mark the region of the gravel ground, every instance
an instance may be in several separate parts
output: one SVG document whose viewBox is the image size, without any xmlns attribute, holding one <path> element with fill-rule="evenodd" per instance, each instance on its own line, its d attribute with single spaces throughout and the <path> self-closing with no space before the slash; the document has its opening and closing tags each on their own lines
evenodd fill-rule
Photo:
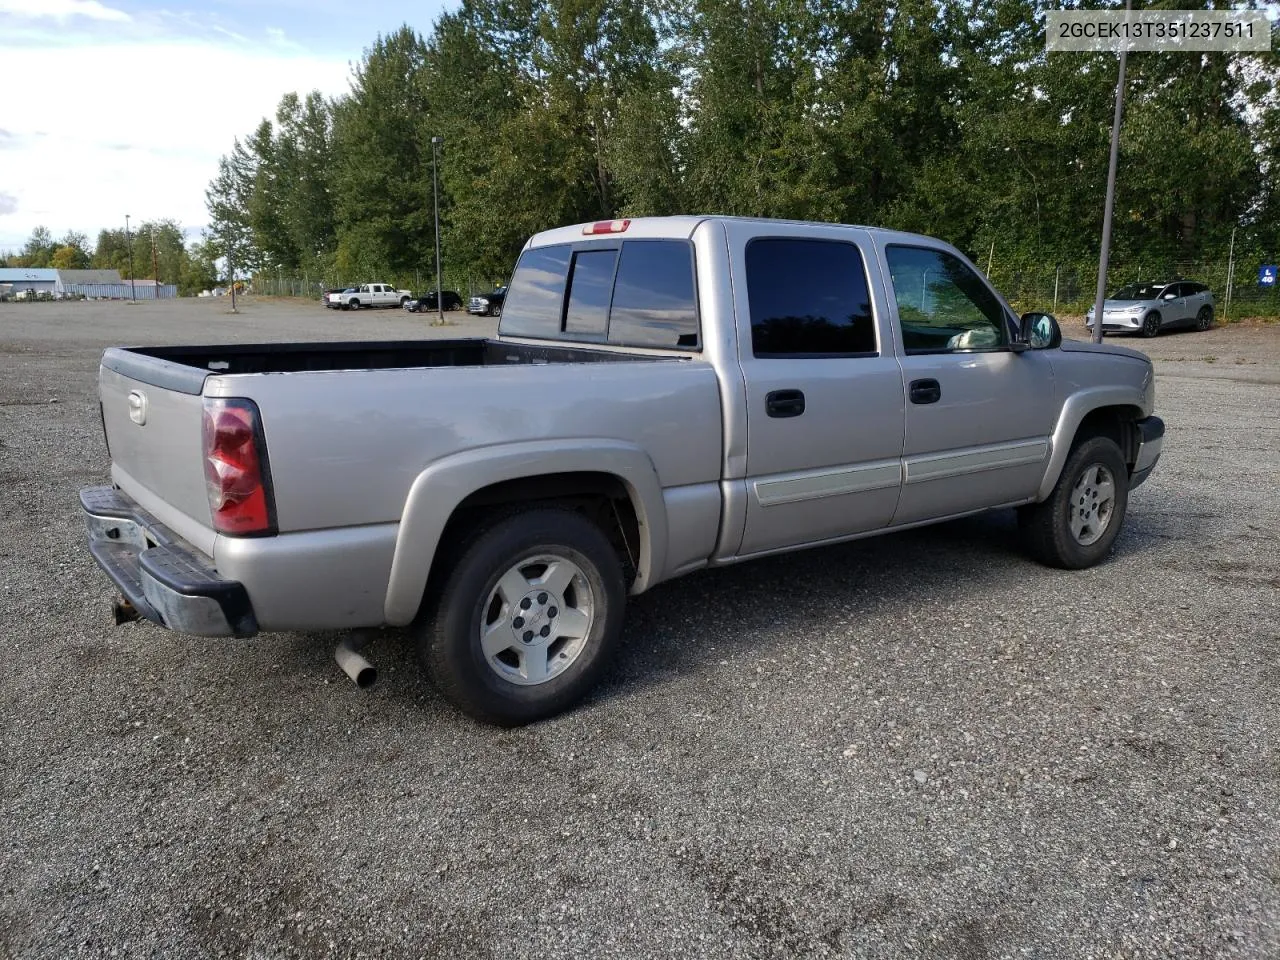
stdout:
<svg viewBox="0 0 1280 960">
<path fill-rule="evenodd" d="M 371 647 L 381 683 L 361 693 L 333 665 L 331 635 L 275 633 L 246 641 L 183 638 L 145 624 L 109 625 L 109 584 L 87 555 L 75 491 L 107 476 L 96 402 L 97 354 L 107 344 L 438 334 L 403 313 L 333 314 L 311 304 L 247 302 L 238 318 L 221 303 L 0 305 L 0 577 L 6 621 L 0 689 L 0 957 L 845 957 L 1280 957 L 1280 657 L 1277 650 L 1280 585 L 1280 327 L 1223 329 L 1130 342 L 1157 358 L 1159 411 L 1170 427 L 1161 466 L 1131 500 L 1128 524 L 1109 563 L 1078 574 L 1043 569 L 1018 554 L 1012 516 L 1003 514 L 686 577 L 633 603 L 621 658 L 600 692 L 572 714 L 517 731 L 482 728 L 445 707 L 419 672 L 407 638 L 387 633 Z M 451 336 L 490 330 L 485 320 L 442 329 Z"/>
</svg>

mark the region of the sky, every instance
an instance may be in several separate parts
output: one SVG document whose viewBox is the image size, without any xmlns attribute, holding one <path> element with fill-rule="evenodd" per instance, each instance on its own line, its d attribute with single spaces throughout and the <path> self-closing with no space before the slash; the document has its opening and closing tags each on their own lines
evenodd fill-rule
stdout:
<svg viewBox="0 0 1280 960">
<path fill-rule="evenodd" d="M 72 229 L 87 234 L 92 248 L 99 230 L 152 219 L 175 218 L 194 240 L 207 221 L 203 192 L 235 137 L 247 135 L 264 116 L 271 117 L 284 92 L 318 90 L 331 97 L 347 90 L 351 67 L 378 33 L 386 33 L 406 22 L 425 35 L 444 6 L 443 0 L 212 0 L 190 7 L 177 0 L 0 0 L 0 251 L 18 251 L 36 225 L 45 225 L 58 239 Z"/>
</svg>

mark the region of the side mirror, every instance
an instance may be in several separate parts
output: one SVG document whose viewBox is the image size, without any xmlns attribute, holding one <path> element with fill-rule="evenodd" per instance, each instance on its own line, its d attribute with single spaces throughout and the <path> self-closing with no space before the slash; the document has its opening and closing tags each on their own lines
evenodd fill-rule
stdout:
<svg viewBox="0 0 1280 960">
<path fill-rule="evenodd" d="M 1029 312 L 1020 317 L 1020 328 L 1019 341 L 1032 349 L 1056 349 L 1062 343 L 1062 333 L 1057 320 L 1053 315 L 1041 312 Z"/>
</svg>

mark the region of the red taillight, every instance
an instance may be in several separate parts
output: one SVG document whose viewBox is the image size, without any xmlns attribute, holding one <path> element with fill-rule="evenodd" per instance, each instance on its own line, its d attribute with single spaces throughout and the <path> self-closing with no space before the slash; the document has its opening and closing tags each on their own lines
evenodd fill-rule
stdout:
<svg viewBox="0 0 1280 960">
<path fill-rule="evenodd" d="M 584 226 L 583 231 L 583 235 L 594 235 L 618 233 L 626 231 L 632 221 L 629 219 L 619 219 L 621 220 L 600 221 Z"/>
<path fill-rule="evenodd" d="M 204 466 L 214 528 L 222 533 L 236 535 L 270 534 L 275 532 L 274 514 L 265 449 L 256 405 L 251 400 L 207 398 L 204 402 L 203 422 Z"/>
</svg>

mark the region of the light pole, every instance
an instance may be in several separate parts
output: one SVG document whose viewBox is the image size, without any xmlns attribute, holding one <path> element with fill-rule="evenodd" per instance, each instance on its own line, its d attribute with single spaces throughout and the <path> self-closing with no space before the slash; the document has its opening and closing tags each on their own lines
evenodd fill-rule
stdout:
<svg viewBox="0 0 1280 960">
<path fill-rule="evenodd" d="M 132 245 L 129 224 L 130 216 L 126 214 L 126 238 L 131 291 L 131 302 L 136 303 L 136 288 L 134 280 L 134 272 L 132 256 Z"/>
<path fill-rule="evenodd" d="M 438 322 L 442 326 L 444 322 L 443 314 L 439 217 L 437 162 L 437 152 L 439 147 L 443 142 L 443 137 L 433 135 L 431 139 L 432 153 L 433 190 L 435 229 L 435 263 Z"/>
<path fill-rule="evenodd" d="M 1119 55 L 1119 69 L 1110 146 L 1110 151 L 1099 268 L 1094 311 L 1094 326 L 1092 339 L 1094 343 L 1101 343 L 1103 339 L 1104 308 L 1115 189 L 1119 138 L 1123 108 L 1123 98 L 1127 53 L 1127 47 L 1122 46 Z M 1126 0 L 1126 20 L 1131 7 L 1131 0 Z"/>
</svg>

